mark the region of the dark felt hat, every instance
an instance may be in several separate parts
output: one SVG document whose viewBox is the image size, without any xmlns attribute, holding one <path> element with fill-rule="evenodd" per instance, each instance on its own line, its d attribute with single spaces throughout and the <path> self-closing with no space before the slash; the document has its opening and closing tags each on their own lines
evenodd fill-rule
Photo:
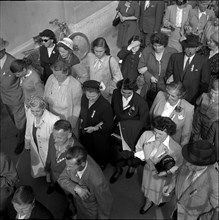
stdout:
<svg viewBox="0 0 219 220">
<path fill-rule="evenodd" d="M 85 81 L 83 84 L 83 89 L 90 88 L 94 89 L 99 90 L 101 89 L 100 82 L 99 82 L 95 80 L 87 80 L 89 81 Z"/>
<path fill-rule="evenodd" d="M 45 30 L 39 33 L 40 37 L 48 37 L 52 39 L 55 38 L 55 34 L 52 30 L 48 29 L 45 29 Z"/>
<path fill-rule="evenodd" d="M 181 43 L 184 48 L 195 48 L 201 46 L 202 44 L 199 40 L 199 36 L 194 34 L 189 34 L 188 36 L 187 34 L 187 39 L 182 41 Z"/>
<path fill-rule="evenodd" d="M 206 140 L 201 140 L 191 143 L 189 143 L 182 148 L 182 154 L 185 160 L 194 165 L 199 166 L 203 166 L 210 165 L 214 164 L 217 160 L 217 158 L 216 147 Z"/>
</svg>

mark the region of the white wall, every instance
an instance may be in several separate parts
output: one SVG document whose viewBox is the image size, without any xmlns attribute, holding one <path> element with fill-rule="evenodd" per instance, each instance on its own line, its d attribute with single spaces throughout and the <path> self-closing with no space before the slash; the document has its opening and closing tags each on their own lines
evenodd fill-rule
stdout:
<svg viewBox="0 0 219 220">
<path fill-rule="evenodd" d="M 48 22 L 56 18 L 69 24 L 70 29 L 73 31 L 79 31 L 85 33 L 92 41 L 95 35 L 103 33 L 107 28 L 111 27 L 112 20 L 115 15 L 115 9 L 118 3 L 117 1 L 2 1 L 0 4 L 0 36 L 9 41 L 9 45 L 6 50 L 17 57 L 20 57 L 22 51 L 33 47 L 33 42 L 32 37 L 38 35 L 43 30 L 47 28 L 54 29 Z"/>
</svg>

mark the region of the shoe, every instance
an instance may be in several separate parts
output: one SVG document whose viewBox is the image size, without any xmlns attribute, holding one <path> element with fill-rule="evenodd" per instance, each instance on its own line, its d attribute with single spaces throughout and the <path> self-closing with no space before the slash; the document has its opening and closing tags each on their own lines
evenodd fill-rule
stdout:
<svg viewBox="0 0 219 220">
<path fill-rule="evenodd" d="M 119 171 L 117 170 L 114 172 L 110 179 L 110 183 L 112 184 L 116 182 L 121 174 L 122 174 L 123 170 L 122 167 Z"/>
<path fill-rule="evenodd" d="M 136 169 L 137 168 L 133 167 L 130 166 L 127 171 L 126 175 L 126 179 L 127 177 L 128 179 L 132 177 L 134 174 Z"/>
<path fill-rule="evenodd" d="M 50 194 L 54 192 L 55 190 L 53 186 L 49 186 L 46 192 L 48 194 Z"/>
<path fill-rule="evenodd" d="M 19 154 L 23 151 L 24 147 L 24 142 L 20 142 L 22 143 L 18 143 L 14 151 L 14 153 L 18 155 Z"/>
<path fill-rule="evenodd" d="M 146 214 L 153 205 L 155 203 L 151 202 L 149 203 L 151 204 L 147 205 L 147 208 L 145 209 L 146 204 L 143 205 L 145 206 L 142 206 L 139 212 L 139 213 L 143 215 L 144 214 Z"/>
</svg>

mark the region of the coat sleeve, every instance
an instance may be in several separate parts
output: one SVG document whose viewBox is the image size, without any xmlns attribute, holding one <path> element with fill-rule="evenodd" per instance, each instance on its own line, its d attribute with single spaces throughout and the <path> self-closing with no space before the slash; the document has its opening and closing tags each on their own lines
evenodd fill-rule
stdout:
<svg viewBox="0 0 219 220">
<path fill-rule="evenodd" d="M 66 168 L 65 168 L 59 176 L 59 177 L 57 181 L 62 188 L 66 191 L 74 195 L 75 197 L 76 195 L 76 194 L 74 190 L 74 189 L 77 184 L 77 183 L 72 181 L 69 176 L 67 171 Z"/>
<path fill-rule="evenodd" d="M 182 129 L 181 139 L 180 143 L 182 147 L 183 146 L 189 142 L 192 130 L 192 126 L 194 111 L 194 106 L 188 107 L 190 106 L 186 107 L 185 111 L 186 111 L 185 117 L 185 121 L 184 125 Z"/>
<path fill-rule="evenodd" d="M 154 113 L 155 106 L 156 107 L 160 100 L 162 95 L 162 91 L 159 91 L 156 96 L 150 109 L 149 115 L 150 119 L 150 123 L 155 116 Z"/>
<path fill-rule="evenodd" d="M 170 57 L 170 59 L 169 59 L 167 67 L 166 72 L 164 79 L 165 83 L 169 77 L 172 75 L 173 75 L 173 77 L 174 77 L 173 73 L 174 75 L 174 55 L 173 53 Z"/>
<path fill-rule="evenodd" d="M 163 19 L 163 25 L 166 27 L 168 27 L 172 24 L 170 20 L 170 16 L 171 12 L 170 7 L 167 7 L 165 11 L 165 13 Z"/>
<path fill-rule="evenodd" d="M 104 181 L 97 184 L 95 184 L 95 196 L 98 207 L 98 219 L 110 219 L 110 216 L 112 208 L 113 198 L 108 185 L 106 181 L 105 183 Z"/>
<path fill-rule="evenodd" d="M 121 80 L 123 79 L 123 77 L 118 63 L 114 57 L 111 57 L 110 61 L 110 65 L 112 73 L 112 79 L 114 83 L 116 83 Z"/>
<path fill-rule="evenodd" d="M 159 32 L 160 30 L 163 17 L 165 8 L 165 4 L 164 1 L 158 1 L 157 5 L 156 14 L 156 20 L 154 30 L 154 32 Z"/>
<path fill-rule="evenodd" d="M 208 90 L 208 88 L 210 80 L 210 69 L 209 62 L 207 58 L 206 57 L 203 61 L 202 65 L 201 74 L 201 80 L 199 94 L 200 96 L 203 92 L 207 92 Z"/>
<path fill-rule="evenodd" d="M 45 172 L 49 173 L 51 169 L 51 154 L 53 146 L 52 144 L 53 140 L 52 142 L 53 136 L 51 132 L 49 139 L 48 146 L 48 151 L 46 161 L 45 166 L 44 170 L 45 168 Z"/>
<path fill-rule="evenodd" d="M 119 59 L 124 60 L 131 52 L 132 51 L 128 50 L 127 49 L 128 46 L 124 47 L 122 47 L 122 49 L 118 52 L 117 56 Z"/>
<path fill-rule="evenodd" d="M 14 187 L 14 186 L 18 181 L 19 180 L 17 171 L 14 165 L 12 160 L 7 156 L 2 153 L 0 155 L 0 186 L 1 188 L 6 187 Z"/>
</svg>

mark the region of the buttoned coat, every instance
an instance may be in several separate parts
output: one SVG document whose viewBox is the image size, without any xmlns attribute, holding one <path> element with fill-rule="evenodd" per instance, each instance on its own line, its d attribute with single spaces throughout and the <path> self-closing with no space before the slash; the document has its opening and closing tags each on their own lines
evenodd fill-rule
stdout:
<svg viewBox="0 0 219 220">
<path fill-rule="evenodd" d="M 182 9 L 182 16 L 181 27 L 176 27 L 175 30 L 172 31 L 170 36 L 169 37 L 168 46 L 172 47 L 176 49 L 180 52 L 182 52 L 182 47 L 179 41 L 185 38 L 184 33 L 184 25 L 186 22 L 187 21 L 189 12 L 192 8 L 193 7 L 189 4 L 188 4 L 183 8 Z M 170 27 L 168 26 L 172 25 L 176 26 L 177 6 L 178 5 L 171 5 L 166 8 L 165 14 L 163 18 L 163 25 L 166 27 Z"/>
<path fill-rule="evenodd" d="M 65 168 L 58 178 L 58 182 L 63 189 L 73 194 L 74 198 L 77 208 L 77 219 L 109 219 L 112 207 L 113 198 L 109 188 L 108 182 L 106 180 L 100 168 L 92 158 L 88 154 L 87 161 L 87 166 L 81 178 L 79 179 L 74 172 Z M 91 194 L 87 199 L 83 200 L 74 192 L 74 188 L 76 184 L 80 185 L 82 187 L 87 187 Z"/>
<path fill-rule="evenodd" d="M 140 31 L 144 32 L 145 33 L 150 33 L 159 32 L 161 27 L 162 20 L 164 13 L 165 6 L 164 1 L 150 1 L 149 7 L 145 10 L 144 9 L 145 5 L 145 1 L 139 1 L 140 7 L 140 14 L 139 25 Z"/>
<path fill-rule="evenodd" d="M 178 112 L 174 109 L 172 113 L 171 113 L 169 117 L 175 122 L 177 127 L 176 132 L 177 133 L 172 136 L 172 138 L 182 146 L 188 143 L 191 135 L 192 128 L 192 124 L 194 112 L 194 106 L 190 104 L 190 103 L 183 99 L 182 98 L 180 102 L 181 112 Z M 150 115 L 150 121 L 152 122 L 155 117 L 161 115 L 163 111 L 168 98 L 167 94 L 164 92 L 160 91 L 157 95 L 151 107 L 149 115 Z"/>
<path fill-rule="evenodd" d="M 48 150 L 49 140 L 51 132 L 52 134 L 53 127 L 55 122 L 60 119 L 60 117 L 53 114 L 47 110 L 45 108 L 45 110 L 42 116 L 42 123 L 38 129 L 37 128 L 36 134 L 38 146 L 35 143 L 32 133 L 33 132 L 34 118 L 35 118 L 30 109 L 27 112 L 27 120 L 25 138 L 25 142 L 29 141 L 30 145 L 31 163 L 31 173 L 34 178 L 41 176 L 45 176 L 46 175 L 44 171 Z"/>
<path fill-rule="evenodd" d="M 185 53 L 177 53 L 172 55 L 171 56 L 167 67 L 166 74 L 166 79 L 168 79 L 172 74 L 173 76 L 173 80 L 176 82 L 182 82 L 186 89 L 186 94 L 185 99 L 192 104 L 195 104 L 196 100 L 203 92 L 207 92 L 210 79 L 210 70 L 208 58 L 204 56 L 197 54 L 195 54 L 186 71 L 183 70 L 184 60 Z"/>
<path fill-rule="evenodd" d="M 214 166 L 208 166 L 206 170 L 199 176 L 183 191 L 183 185 L 190 171 L 184 164 L 179 171 L 176 180 L 175 190 L 176 196 L 177 201 L 178 219 L 183 219 L 196 220 L 201 213 L 209 212 L 213 208 L 219 207 L 218 200 L 219 202 L 219 196 L 218 181 L 219 175 L 218 177 L 219 172 L 215 168 Z M 210 219 L 212 218 L 207 218 Z"/>
<path fill-rule="evenodd" d="M 199 20 L 199 9 L 197 5 L 194 9 L 190 10 L 188 17 L 188 18 L 185 24 L 185 28 L 189 26 L 190 27 L 192 28 L 192 33 L 202 34 L 204 30 L 206 23 L 207 25 L 208 20 L 214 18 L 215 16 L 214 11 L 209 9 L 206 10 L 206 16 L 202 16 Z"/>
</svg>

